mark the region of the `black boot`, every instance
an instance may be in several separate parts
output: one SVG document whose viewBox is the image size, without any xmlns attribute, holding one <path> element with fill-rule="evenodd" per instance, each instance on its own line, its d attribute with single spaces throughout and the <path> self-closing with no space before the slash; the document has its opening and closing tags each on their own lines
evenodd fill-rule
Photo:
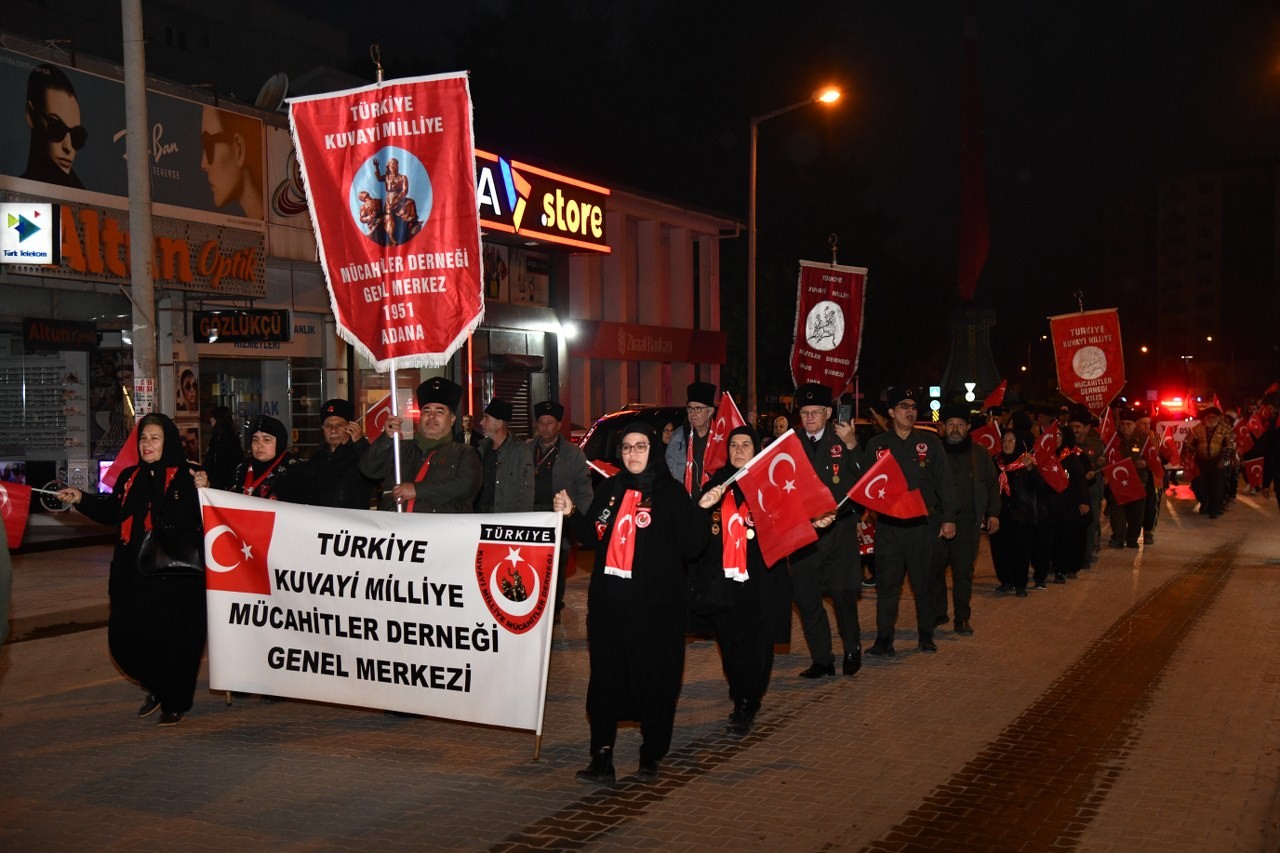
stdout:
<svg viewBox="0 0 1280 853">
<path fill-rule="evenodd" d="M 612 756 L 612 747 L 603 747 L 595 752 L 588 767 L 576 773 L 576 780 L 581 783 L 588 784 L 613 784 L 616 779 Z"/>
<path fill-rule="evenodd" d="M 752 728 L 755 716 L 760 706 L 758 701 L 740 699 L 736 702 L 733 710 L 729 716 L 729 721 L 725 728 L 725 733 L 743 736 L 749 734 Z"/>
</svg>

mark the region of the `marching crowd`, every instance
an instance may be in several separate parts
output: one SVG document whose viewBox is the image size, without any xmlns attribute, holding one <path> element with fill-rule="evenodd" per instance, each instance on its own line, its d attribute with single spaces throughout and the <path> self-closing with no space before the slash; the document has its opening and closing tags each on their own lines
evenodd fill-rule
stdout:
<svg viewBox="0 0 1280 853">
<path fill-rule="evenodd" d="M 670 746 L 689 631 L 711 634 L 719 644 L 732 706 L 725 730 L 740 735 L 750 732 L 772 675 L 774 646 L 789 642 L 793 604 L 811 657 L 802 678 L 834 677 L 838 667 L 824 598 L 831 598 L 841 645 L 840 673 L 855 675 L 865 655 L 894 656 L 902 586 L 912 583 L 917 650 L 935 654 L 934 631 L 950 622 L 957 635 L 973 635 L 971 602 L 980 538 L 988 535 L 999 592 L 1019 597 L 1070 580 L 1097 562 L 1102 549 L 1153 546 L 1166 479 L 1183 470 L 1206 517 L 1215 519 L 1230 506 L 1242 468 L 1249 470 L 1250 487 L 1269 493 L 1280 472 L 1280 395 L 1273 389 L 1231 425 L 1216 406 L 1203 409 L 1181 446 L 1156 435 L 1148 412 L 1119 406 L 1097 417 L 1081 406 L 974 412 L 965 403 L 943 406 L 936 424 L 922 425 L 916 389 L 903 386 L 887 390 L 871 436 L 834 417 L 831 389 L 813 383 L 795 389 L 795 427 L 786 415 L 772 419 L 765 442 L 750 425 L 719 433 L 712 429 L 717 388 L 698 381 L 687 386 L 686 420 L 663 431 L 639 420 L 621 427 L 617 473 L 593 487 L 587 459 L 562 432 L 565 407 L 553 400 L 534 406 L 536 435 L 524 442 L 512 434 L 513 405 L 495 397 L 484 410 L 479 441 L 456 427 L 462 387 L 437 376 L 416 389 L 420 415 L 412 441 L 402 441 L 397 466 L 392 444 L 404 421 L 391 416 L 378 436 L 364 436 L 351 402 L 331 399 L 322 407 L 324 443 L 305 461 L 289 450 L 289 432 L 279 420 L 263 415 L 250 424 L 250 455 L 244 458 L 228 411 L 213 411 L 213 437 L 203 467 L 186 462 L 174 421 L 155 413 L 141 419 L 136 433 L 139 464 L 122 472 L 109 496 L 67 488 L 58 496 L 90 517 L 119 528 L 109 579 L 111 654 L 146 693 L 139 717 L 161 711 L 160 725 L 175 725 L 191 707 L 206 635 L 198 488 L 226 489 L 261 498 L 321 506 L 442 513 L 553 511 L 563 514 L 565 535 L 596 554 L 588 589 L 590 764 L 576 775 L 583 784 L 606 784 L 615 778 L 613 751 L 619 721 L 639 720 L 642 737 L 637 778 L 653 780 Z M 758 495 L 744 493 L 740 475 L 765 444 L 791 436 L 833 507 L 790 532 L 758 523 Z M 919 510 L 870 512 L 856 498 L 872 499 L 888 456 Z M 857 604 L 863 585 L 876 587 L 875 641 L 864 651 Z M 556 612 L 562 607 L 568 545 L 561 547 Z"/>
</svg>

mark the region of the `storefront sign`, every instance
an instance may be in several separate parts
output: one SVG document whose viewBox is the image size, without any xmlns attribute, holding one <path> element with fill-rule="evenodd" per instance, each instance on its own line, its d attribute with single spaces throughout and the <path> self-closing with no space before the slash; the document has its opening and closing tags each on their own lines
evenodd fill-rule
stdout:
<svg viewBox="0 0 1280 853">
<path fill-rule="evenodd" d="M 843 392 L 857 370 L 861 340 L 864 299 L 867 275 L 866 269 L 800 260 L 796 322 L 791 359 L 791 371 L 795 386 L 813 382 L 830 388 L 837 397 Z"/>
<path fill-rule="evenodd" d="M 1086 405 L 1094 414 L 1100 414 L 1125 385 L 1125 377 L 1118 310 L 1113 308 L 1049 317 L 1050 329 L 1056 364 L 1059 389 L 1068 399 Z"/>
<path fill-rule="evenodd" d="M 209 310 L 192 312 L 195 341 L 202 343 L 286 342 L 290 340 L 291 329 L 289 311 L 284 309 L 258 310 L 242 309 Z"/>
<path fill-rule="evenodd" d="M 396 367 L 442 367 L 483 318 L 480 236 L 475 194 L 471 99 L 465 73 L 413 78 L 330 94 L 290 99 L 290 121 L 307 190 L 307 198 L 340 335 L 381 371 Z"/>
<path fill-rule="evenodd" d="M 641 325 L 606 321 L 574 320 L 579 332 L 569 344 L 569 353 L 572 357 L 680 363 L 722 364 L 725 360 L 726 342 L 724 332 Z"/>
<path fill-rule="evenodd" d="M 401 514 L 298 506 L 202 488 L 211 688 L 372 707 L 541 732 L 549 656 L 561 518 L 553 513 L 462 515 Z"/>
<path fill-rule="evenodd" d="M 80 350 L 85 351 L 93 350 L 98 344 L 98 333 L 94 323 L 63 320 L 52 320 L 23 318 L 23 339 L 24 349 L 29 352 L 46 351 Z"/>
<path fill-rule="evenodd" d="M 0 203 L 0 263 L 11 264 L 57 264 L 60 258 L 60 215 L 57 205 L 42 203 Z"/>
<path fill-rule="evenodd" d="M 488 228 L 582 249 L 607 253 L 611 251 L 605 235 L 605 204 L 611 192 L 607 189 L 483 151 L 476 151 L 476 190 L 482 227 Z"/>
</svg>

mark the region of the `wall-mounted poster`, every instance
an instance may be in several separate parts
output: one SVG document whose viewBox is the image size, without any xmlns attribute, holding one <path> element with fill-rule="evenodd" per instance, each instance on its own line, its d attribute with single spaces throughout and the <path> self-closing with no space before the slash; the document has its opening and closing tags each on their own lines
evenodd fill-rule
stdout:
<svg viewBox="0 0 1280 853">
<path fill-rule="evenodd" d="M 179 415 L 199 416 L 199 386 L 198 367 L 196 363 L 175 363 L 176 410 Z"/>
</svg>

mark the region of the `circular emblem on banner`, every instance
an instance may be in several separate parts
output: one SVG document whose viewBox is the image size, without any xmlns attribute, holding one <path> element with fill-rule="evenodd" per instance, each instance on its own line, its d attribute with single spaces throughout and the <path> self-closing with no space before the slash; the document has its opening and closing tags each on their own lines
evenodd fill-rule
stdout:
<svg viewBox="0 0 1280 853">
<path fill-rule="evenodd" d="M 1075 373 L 1082 379 L 1089 380 L 1096 379 L 1107 371 L 1107 359 L 1104 351 L 1094 345 L 1080 348 L 1072 357 L 1072 367 Z"/>
<path fill-rule="evenodd" d="M 433 197 L 431 181 L 425 168 L 415 155 L 401 148 L 389 146 L 381 149 L 367 160 L 353 176 L 348 190 L 350 214 L 355 224 L 366 238 L 380 245 L 400 245 L 408 242 L 420 232 L 430 215 Z"/>
<path fill-rule="evenodd" d="M 826 352 L 834 349 L 840 345 L 845 333 L 845 320 L 843 312 L 838 304 L 829 300 L 816 303 L 806 316 L 805 327 L 806 343 L 815 350 Z"/>
</svg>

